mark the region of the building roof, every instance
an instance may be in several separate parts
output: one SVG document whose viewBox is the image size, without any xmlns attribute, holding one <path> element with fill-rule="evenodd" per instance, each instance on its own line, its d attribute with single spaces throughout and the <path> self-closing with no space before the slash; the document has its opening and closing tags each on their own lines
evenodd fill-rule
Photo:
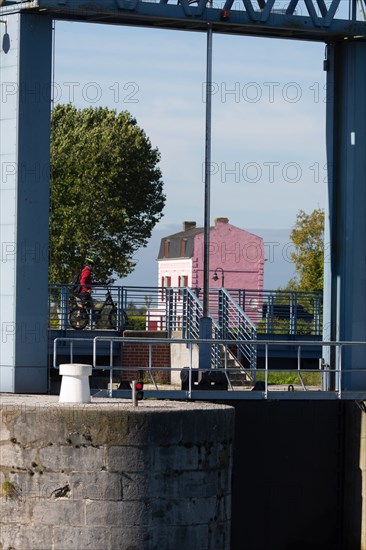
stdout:
<svg viewBox="0 0 366 550">
<path fill-rule="evenodd" d="M 158 259 L 171 259 L 183 257 L 188 258 L 193 257 L 194 241 L 195 236 L 203 232 L 205 228 L 201 227 L 196 227 L 196 222 L 183 222 L 183 230 L 177 233 L 165 237 L 161 239 Z M 182 241 L 187 240 L 184 249 L 184 255 L 182 255 Z M 165 242 L 169 242 L 169 246 L 167 248 Z"/>
<path fill-rule="evenodd" d="M 196 227 L 196 221 L 183 221 L 183 230 L 177 233 L 165 237 L 161 239 L 158 260 L 167 259 L 192 258 L 193 254 L 195 237 L 204 232 L 204 227 Z M 215 218 L 215 225 L 210 227 L 210 232 L 218 228 L 222 224 L 227 224 L 230 226 L 228 218 L 224 217 Z M 247 231 L 236 227 L 235 229 L 249 234 Z M 254 235 L 253 235 L 255 238 L 260 238 Z"/>
</svg>

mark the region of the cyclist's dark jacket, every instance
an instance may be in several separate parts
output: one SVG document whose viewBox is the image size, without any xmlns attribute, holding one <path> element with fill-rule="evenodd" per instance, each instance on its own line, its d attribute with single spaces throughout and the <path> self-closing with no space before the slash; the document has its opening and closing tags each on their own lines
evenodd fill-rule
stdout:
<svg viewBox="0 0 366 550">
<path fill-rule="evenodd" d="M 80 280 L 80 284 L 82 285 L 81 292 L 84 292 L 91 293 L 91 289 L 90 286 L 84 286 L 87 285 L 92 285 L 93 280 L 92 277 L 92 272 L 88 266 L 85 266 L 82 271 L 81 273 Z"/>
</svg>

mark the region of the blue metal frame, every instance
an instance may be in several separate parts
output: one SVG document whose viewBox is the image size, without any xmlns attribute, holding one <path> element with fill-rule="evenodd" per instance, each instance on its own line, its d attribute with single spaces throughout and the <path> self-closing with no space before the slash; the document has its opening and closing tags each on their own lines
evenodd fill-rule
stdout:
<svg viewBox="0 0 366 550">
<path fill-rule="evenodd" d="M 37 0 L 32 2 L 6 3 L 0 10 L 0 14 L 18 11 L 30 12 L 55 19 L 140 26 L 201 31 L 207 31 L 207 23 L 211 23 L 213 32 L 246 35 L 279 37 L 293 39 L 324 41 L 366 35 L 366 24 L 362 21 L 357 20 L 357 0 L 349 0 L 348 6 L 349 19 L 337 18 L 340 11 L 340 6 L 346 3 L 339 0 L 332 0 L 327 7 L 325 0 L 305 0 L 301 3 L 297 0 L 288 0 L 278 9 L 275 0 L 234 0 L 222 1 L 218 8 L 205 0 L 194 2 L 186 0 L 161 0 L 157 3 L 137 0 Z"/>
<path fill-rule="evenodd" d="M 357 20 L 357 4 L 366 0 L 348 0 L 349 19 L 338 19 L 340 0 L 331 0 L 328 7 L 323 0 L 304 0 L 306 15 L 298 14 L 299 0 L 288 0 L 285 8 L 279 14 L 274 0 L 243 0 L 236 3 L 243 9 L 233 9 L 233 0 L 228 0 L 218 8 L 199 0 L 194 7 L 189 0 L 162 0 L 158 3 L 135 0 L 40 0 L 17 2 L 4 0 L 0 9 L 0 17 L 7 30 L 1 32 L 1 76 L 18 87 L 15 100 L 1 103 L 0 119 L 3 127 L 11 121 L 11 137 L 1 140 L 0 160 L 10 159 L 18 169 L 9 189 L 2 185 L 1 198 L 6 201 L 12 220 L 7 224 L 15 258 L 0 264 L 0 274 L 4 290 L 1 296 L 2 342 L 8 326 L 13 333 L 6 333 L 2 353 L 0 378 L 2 391 L 43 391 L 46 387 L 46 365 L 42 358 L 46 356 L 47 343 L 40 332 L 47 326 L 47 262 L 24 262 L 18 252 L 22 246 L 42 249 L 42 259 L 47 255 L 48 180 L 42 174 L 40 186 L 32 186 L 35 165 L 45 168 L 49 162 L 49 122 L 50 98 L 41 93 L 41 101 L 35 104 L 36 88 L 51 89 L 51 19 L 175 29 L 206 32 L 208 24 L 214 33 L 262 36 L 325 42 L 329 44 L 325 67 L 328 72 L 327 133 L 330 196 L 328 229 L 331 243 L 331 265 L 326 277 L 327 300 L 326 317 L 330 322 L 331 339 L 366 340 L 366 215 L 366 171 L 364 150 L 366 141 L 366 108 L 364 100 L 366 93 L 366 22 Z M 345 383 L 345 390 L 356 390 L 366 388 L 366 375 L 362 367 L 366 362 L 366 354 L 343 350 L 345 365 L 350 371 Z M 22 88 L 32 90 L 25 102 Z M 28 333 L 26 338 L 21 334 L 23 325 Z M 39 340 L 33 330 L 37 324 Z"/>
<path fill-rule="evenodd" d="M 0 259 L 0 316 L 1 322 L 0 391 L 11 392 L 42 392 L 48 389 L 47 355 L 48 246 L 49 178 L 49 137 L 50 133 L 51 87 L 52 21 L 46 18 L 32 17 L 18 13 L 7 17 L 0 24 L 0 164 L 1 168 L 0 195 L 1 212 L 0 223 L 1 246 Z"/>
<path fill-rule="evenodd" d="M 366 132 L 366 105 L 363 99 L 366 95 L 366 42 L 356 40 L 327 46 L 327 86 L 328 92 L 327 113 L 327 143 L 329 202 L 327 221 L 327 238 L 329 242 L 330 257 L 326 263 L 326 291 L 324 308 L 327 336 L 333 340 L 366 341 L 366 158 L 365 154 Z M 341 350 L 334 350 L 335 357 L 326 357 L 328 364 L 337 361 L 337 354 L 341 354 L 342 362 L 352 371 L 344 379 L 344 389 L 355 390 L 366 387 L 366 373 L 363 369 L 366 363 L 366 349 L 357 349 L 348 348 Z"/>
</svg>

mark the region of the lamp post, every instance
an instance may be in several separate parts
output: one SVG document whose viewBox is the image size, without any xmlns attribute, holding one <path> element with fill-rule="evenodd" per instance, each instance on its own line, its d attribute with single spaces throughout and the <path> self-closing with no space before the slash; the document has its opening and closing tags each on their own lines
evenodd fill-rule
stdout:
<svg viewBox="0 0 366 550">
<path fill-rule="evenodd" d="M 211 183 L 210 179 L 211 173 L 211 126 L 212 92 L 212 25 L 208 22 L 207 33 L 207 48 L 206 71 L 206 117 L 205 140 L 205 177 L 204 208 L 204 251 L 203 274 L 203 314 L 200 319 L 199 334 L 200 339 L 212 339 L 212 320 L 209 316 L 209 261 L 210 239 L 210 187 Z M 199 344 L 199 367 L 203 369 L 207 369 L 211 367 L 211 344 Z"/>
<path fill-rule="evenodd" d="M 210 240 L 210 203 L 211 181 L 211 125 L 212 103 L 212 27 L 209 22 L 207 29 L 207 47 L 206 70 L 206 117 L 205 140 L 205 171 L 204 194 L 204 251 L 203 274 L 203 318 L 208 318 L 209 310 L 209 262 Z"/>
<path fill-rule="evenodd" d="M 218 271 L 221 272 L 221 287 L 224 288 L 224 279 L 225 273 L 223 269 L 224 268 L 219 267 L 217 269 L 216 267 L 214 274 L 212 278 L 215 281 L 219 280 L 217 279 L 219 278 L 217 273 Z"/>
</svg>

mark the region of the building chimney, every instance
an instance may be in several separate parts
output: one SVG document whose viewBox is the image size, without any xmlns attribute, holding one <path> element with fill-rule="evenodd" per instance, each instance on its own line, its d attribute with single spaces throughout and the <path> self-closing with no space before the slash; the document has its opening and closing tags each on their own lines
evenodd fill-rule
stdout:
<svg viewBox="0 0 366 550">
<path fill-rule="evenodd" d="M 194 221 L 184 221 L 183 224 L 183 231 L 187 231 L 188 230 L 196 227 L 196 222 Z"/>
<path fill-rule="evenodd" d="M 230 220 L 226 217 L 218 217 L 220 218 L 215 218 L 214 223 L 215 223 L 215 227 L 218 223 L 222 223 L 227 224 L 229 221 Z"/>
</svg>

